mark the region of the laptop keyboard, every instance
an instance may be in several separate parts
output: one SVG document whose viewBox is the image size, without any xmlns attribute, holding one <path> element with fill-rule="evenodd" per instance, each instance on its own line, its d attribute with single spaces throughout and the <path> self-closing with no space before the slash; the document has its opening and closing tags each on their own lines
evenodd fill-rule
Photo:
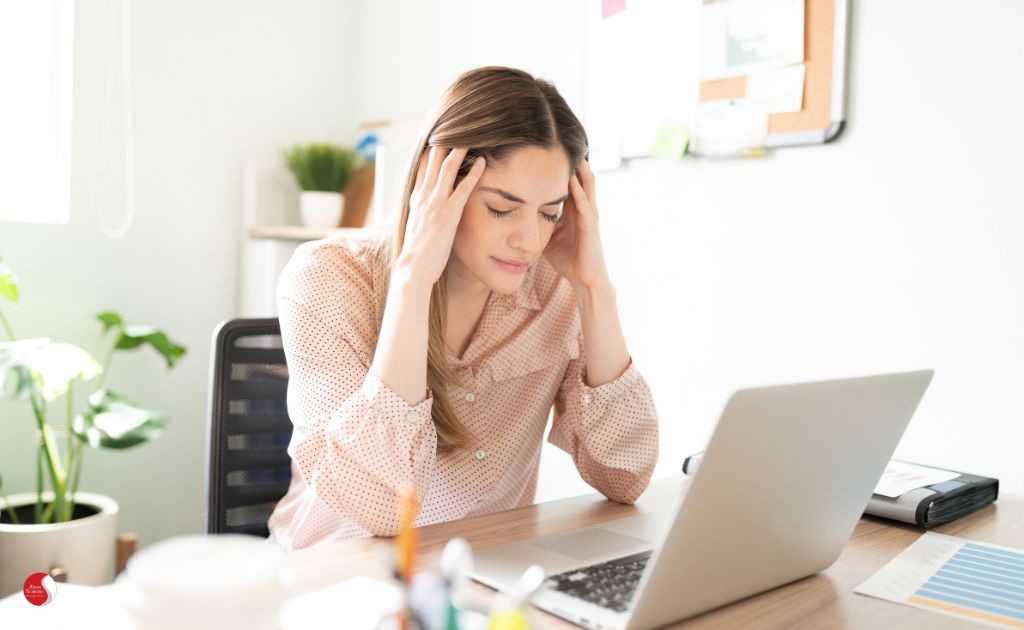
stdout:
<svg viewBox="0 0 1024 630">
<path fill-rule="evenodd" d="M 594 604 L 619 612 L 625 612 L 634 593 L 652 552 L 648 551 L 569 571 L 549 577 L 546 583 L 548 587 Z"/>
</svg>

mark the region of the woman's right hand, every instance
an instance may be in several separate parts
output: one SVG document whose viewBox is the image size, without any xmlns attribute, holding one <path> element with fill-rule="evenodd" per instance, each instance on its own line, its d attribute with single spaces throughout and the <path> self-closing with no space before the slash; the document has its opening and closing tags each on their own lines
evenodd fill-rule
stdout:
<svg viewBox="0 0 1024 630">
<path fill-rule="evenodd" d="M 410 208 L 402 249 L 396 262 L 396 267 L 405 271 L 410 279 L 430 287 L 439 279 L 445 268 L 451 253 L 454 238 L 468 196 L 477 184 L 485 169 L 484 157 L 478 157 L 467 174 L 456 188 L 454 183 L 467 152 L 466 148 L 451 148 L 434 146 L 423 152 L 419 162 L 416 180 L 410 199 Z"/>
</svg>

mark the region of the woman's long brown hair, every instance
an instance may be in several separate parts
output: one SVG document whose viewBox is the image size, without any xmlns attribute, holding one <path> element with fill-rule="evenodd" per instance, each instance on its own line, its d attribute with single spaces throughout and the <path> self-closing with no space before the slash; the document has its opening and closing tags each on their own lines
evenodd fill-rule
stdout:
<svg viewBox="0 0 1024 630">
<path fill-rule="evenodd" d="M 428 117 L 424 132 L 411 158 L 403 194 L 401 211 L 391 245 L 388 263 L 393 264 L 402 250 L 420 155 L 431 146 L 467 147 L 468 151 L 456 180 L 456 185 L 467 173 L 476 157 L 483 156 L 489 165 L 498 164 L 512 150 L 529 146 L 548 148 L 561 147 L 566 151 L 573 173 L 588 153 L 588 140 L 582 125 L 552 83 L 520 70 L 490 65 L 463 73 L 443 94 Z M 432 414 L 438 437 L 439 450 L 452 450 L 468 446 L 473 440 L 472 432 L 455 416 L 447 389 L 457 379 L 448 361 L 446 347 L 447 291 L 445 273 L 432 289 L 430 304 L 427 363 L 427 383 L 433 395 Z"/>
</svg>

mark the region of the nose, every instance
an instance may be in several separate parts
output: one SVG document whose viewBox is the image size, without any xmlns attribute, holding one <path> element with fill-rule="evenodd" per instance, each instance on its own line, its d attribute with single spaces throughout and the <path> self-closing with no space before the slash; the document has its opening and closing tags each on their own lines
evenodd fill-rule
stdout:
<svg viewBox="0 0 1024 630">
<path fill-rule="evenodd" d="M 509 240 L 510 246 L 521 252 L 524 257 L 531 258 L 536 254 L 539 249 L 541 239 L 539 221 L 534 218 L 536 213 L 531 213 L 521 212 L 519 217 Z"/>
</svg>

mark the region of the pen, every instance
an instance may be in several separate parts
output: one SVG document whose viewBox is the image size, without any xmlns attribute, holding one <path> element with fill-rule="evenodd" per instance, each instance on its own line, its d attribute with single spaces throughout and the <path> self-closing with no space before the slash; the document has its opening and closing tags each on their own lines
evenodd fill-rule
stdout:
<svg viewBox="0 0 1024 630">
<path fill-rule="evenodd" d="M 458 537 L 449 540 L 442 553 L 440 560 L 440 567 L 446 589 L 446 630 L 459 630 L 458 609 L 456 605 L 456 598 L 461 596 L 467 573 L 471 570 L 473 561 L 471 549 L 467 541 Z"/>
</svg>

